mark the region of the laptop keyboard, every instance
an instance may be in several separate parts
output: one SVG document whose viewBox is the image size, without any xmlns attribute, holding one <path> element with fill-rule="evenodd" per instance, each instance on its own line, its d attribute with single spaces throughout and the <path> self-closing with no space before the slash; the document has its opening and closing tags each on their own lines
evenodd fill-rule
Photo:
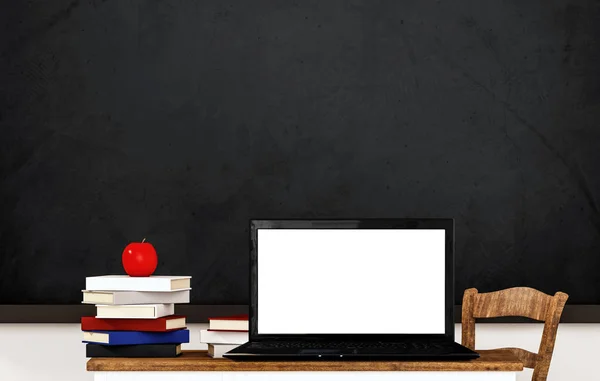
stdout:
<svg viewBox="0 0 600 381">
<path fill-rule="evenodd" d="M 346 342 L 342 341 L 336 342 L 318 342 L 296 341 L 276 341 L 272 342 L 253 342 L 249 344 L 250 348 L 269 349 L 331 349 L 352 350 L 356 349 L 375 350 L 383 349 L 388 350 L 395 350 L 405 352 L 421 351 L 426 352 L 433 351 L 448 350 L 453 348 L 451 343 L 439 342 L 414 342 L 410 341 L 404 342 Z"/>
</svg>

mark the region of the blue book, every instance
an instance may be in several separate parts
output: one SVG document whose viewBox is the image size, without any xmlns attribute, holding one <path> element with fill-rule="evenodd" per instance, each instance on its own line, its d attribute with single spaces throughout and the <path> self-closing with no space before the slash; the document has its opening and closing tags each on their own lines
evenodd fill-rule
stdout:
<svg viewBox="0 0 600 381">
<path fill-rule="evenodd" d="M 189 343 L 189 329 L 182 329 L 168 332 L 152 332 L 130 331 L 84 331 L 83 343 L 92 343 L 106 345 L 129 345 L 148 344 Z"/>
</svg>

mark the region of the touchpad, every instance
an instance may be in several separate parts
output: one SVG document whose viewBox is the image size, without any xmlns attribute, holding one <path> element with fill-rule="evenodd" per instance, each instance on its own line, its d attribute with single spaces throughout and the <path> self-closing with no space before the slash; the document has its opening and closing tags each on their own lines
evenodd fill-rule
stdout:
<svg viewBox="0 0 600 381">
<path fill-rule="evenodd" d="M 335 354 L 342 353 L 342 351 L 338 349 L 304 349 L 299 352 L 302 354 Z"/>
</svg>

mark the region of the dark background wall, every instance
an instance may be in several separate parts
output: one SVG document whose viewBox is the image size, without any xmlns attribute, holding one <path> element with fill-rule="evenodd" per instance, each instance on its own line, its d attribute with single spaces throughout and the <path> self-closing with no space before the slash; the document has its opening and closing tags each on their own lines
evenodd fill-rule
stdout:
<svg viewBox="0 0 600 381">
<path fill-rule="evenodd" d="M 225 1 L 59 0 L 49 1 L 2 1 L 0 16 L 0 304 L 78 304 L 86 276 L 121 272 L 120 255 L 126 243 L 146 238 L 156 246 L 160 259 L 158 274 L 192 275 L 194 304 L 245 304 L 248 296 L 248 219 L 252 217 L 455 217 L 457 304 L 465 288 L 475 286 L 484 291 L 519 285 L 571 293 L 571 304 L 600 304 L 600 45 L 600 2 L 579 0 L 482 2 L 478 1 Z"/>
</svg>

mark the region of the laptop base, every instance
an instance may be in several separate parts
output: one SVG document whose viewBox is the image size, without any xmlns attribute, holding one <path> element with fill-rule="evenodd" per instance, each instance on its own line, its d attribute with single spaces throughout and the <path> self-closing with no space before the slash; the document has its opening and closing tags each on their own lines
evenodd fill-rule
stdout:
<svg viewBox="0 0 600 381">
<path fill-rule="evenodd" d="M 319 343 L 318 349 L 310 343 L 296 342 L 274 341 L 276 342 L 250 342 L 242 345 L 224 354 L 225 358 L 236 360 L 290 360 L 311 361 L 315 360 L 330 361 L 349 361 L 353 360 L 372 361 L 376 360 L 399 361 L 422 361 L 426 360 L 447 361 L 469 360 L 478 358 L 479 354 L 455 342 L 413 342 L 385 343 L 379 347 L 377 343 L 332 343 L 329 349 L 327 343 Z"/>
</svg>

